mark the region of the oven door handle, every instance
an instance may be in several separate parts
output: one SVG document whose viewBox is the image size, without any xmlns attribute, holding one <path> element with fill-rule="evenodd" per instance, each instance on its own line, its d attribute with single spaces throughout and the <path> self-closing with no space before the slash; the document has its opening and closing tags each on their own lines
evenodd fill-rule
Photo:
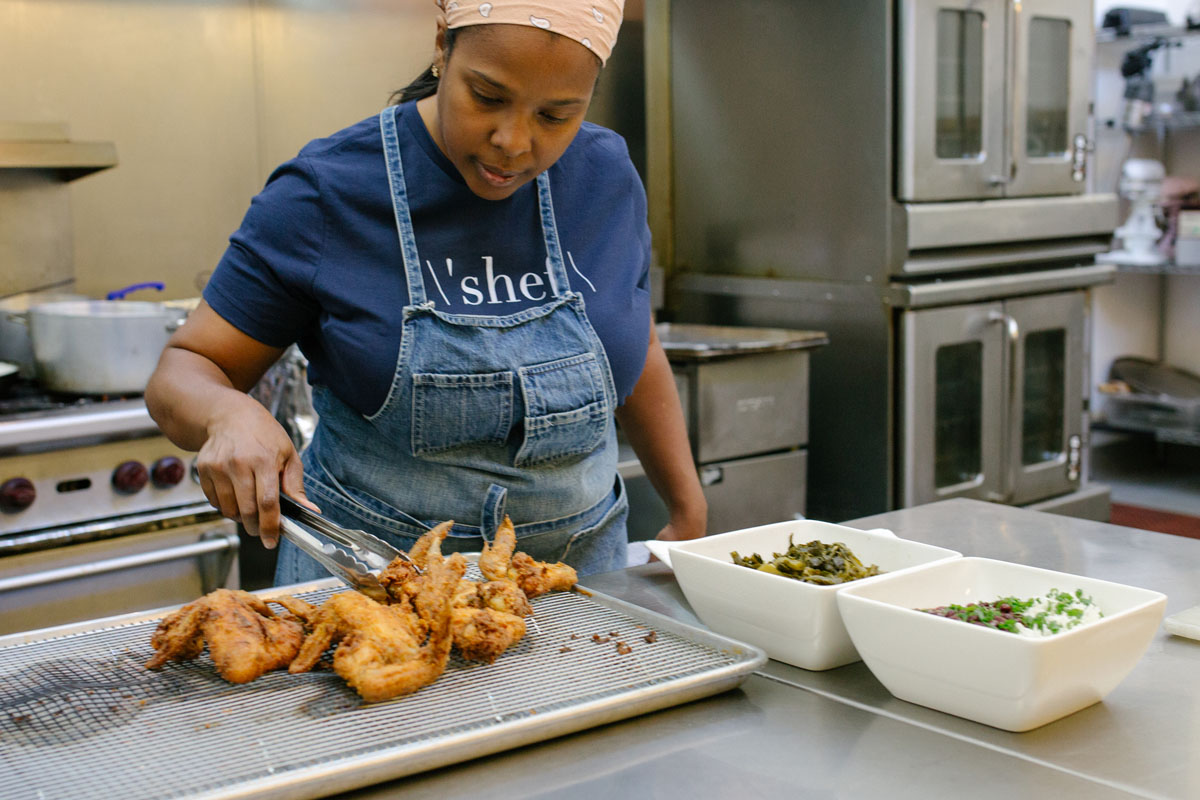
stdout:
<svg viewBox="0 0 1200 800">
<path fill-rule="evenodd" d="M 193 543 L 90 563 L 76 565 L 29 574 L 0 579 L 0 593 L 40 586 L 159 563 L 236 550 L 240 547 L 236 534 L 223 533 L 216 536 Z"/>
<path fill-rule="evenodd" d="M 1018 417 L 1020 409 L 1016 393 L 1019 373 L 1018 354 L 1021 338 L 1019 322 L 1010 314 L 1000 311 L 991 311 L 988 316 L 988 321 L 994 323 L 1003 323 L 1005 331 L 1006 356 L 1008 368 L 1007 385 L 1005 392 L 1007 403 L 1003 412 L 1006 428 L 1001 438 L 1001 471 L 1003 479 L 1000 495 L 989 498 L 994 501 L 1010 503 L 1015 493 L 1017 479 L 1015 462 L 1019 448 L 1014 446 L 1014 438 L 1020 433 L 1021 421 Z"/>
</svg>

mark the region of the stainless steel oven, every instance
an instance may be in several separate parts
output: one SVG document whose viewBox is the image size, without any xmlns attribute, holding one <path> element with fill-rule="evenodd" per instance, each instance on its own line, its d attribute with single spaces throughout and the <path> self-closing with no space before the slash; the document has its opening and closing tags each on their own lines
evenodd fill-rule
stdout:
<svg viewBox="0 0 1200 800">
<path fill-rule="evenodd" d="M 192 455 L 173 446 L 157 429 L 140 398 L 108 401 L 96 398 L 66 398 L 36 394 L 0 401 L 0 634 L 187 602 L 217 587 L 238 587 L 239 534 L 235 524 L 222 518 L 206 501 L 190 470 Z"/>
<path fill-rule="evenodd" d="M 1094 31 L 1091 0 L 898 0 L 876 3 L 802 3 L 786 0 L 647 2 L 645 89 L 656 117 L 647 128 L 647 185 L 654 242 L 668 264 L 665 316 L 673 321 L 822 330 L 830 342 L 812 357 L 807 507 L 816 518 L 841 520 L 958 494 L 1100 517 L 1107 515 L 1107 491 L 1086 483 L 1088 306 L 1090 287 L 1113 280 L 1114 269 L 1094 262 L 1110 246 L 1118 209 L 1116 195 L 1089 191 L 1090 81 Z"/>
<path fill-rule="evenodd" d="M 1074 194 L 1084 192 L 1092 56 L 1094 49 L 1092 2 L 1085 0 L 904 0 L 898 4 L 898 198 L 904 201 L 922 201 Z"/>
</svg>

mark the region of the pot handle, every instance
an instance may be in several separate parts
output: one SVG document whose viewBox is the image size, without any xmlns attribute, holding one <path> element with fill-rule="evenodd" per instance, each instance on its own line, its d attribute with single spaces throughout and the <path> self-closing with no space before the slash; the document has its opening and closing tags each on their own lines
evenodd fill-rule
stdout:
<svg viewBox="0 0 1200 800">
<path fill-rule="evenodd" d="M 109 292 L 106 296 L 106 300 L 117 300 L 124 299 L 126 294 L 139 290 L 152 288 L 162 292 L 165 288 L 165 284 L 158 282 L 146 282 L 131 285 L 117 290 Z"/>
</svg>

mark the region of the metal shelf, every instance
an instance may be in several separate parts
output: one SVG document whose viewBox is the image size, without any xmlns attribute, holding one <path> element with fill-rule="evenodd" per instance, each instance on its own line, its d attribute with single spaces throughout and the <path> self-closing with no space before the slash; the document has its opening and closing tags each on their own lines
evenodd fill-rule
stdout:
<svg viewBox="0 0 1200 800">
<path fill-rule="evenodd" d="M 1171 262 L 1157 265 L 1149 265 L 1108 262 L 1102 263 L 1113 263 L 1117 268 L 1118 272 L 1161 275 L 1200 275 L 1200 266 L 1178 265 Z"/>
<path fill-rule="evenodd" d="M 1154 434 L 1156 442 L 1165 443 L 1180 444 L 1194 446 L 1200 446 L 1200 431 L 1195 431 L 1176 429 L 1155 429 Z"/>
<path fill-rule="evenodd" d="M 1177 428 L 1155 428 L 1151 426 L 1144 426 L 1115 424 L 1109 420 L 1092 420 L 1089 427 L 1093 430 L 1122 433 L 1128 433 L 1153 436 L 1155 441 L 1159 443 L 1181 444 L 1191 446 L 1200 446 L 1200 430 L 1192 430 Z"/>
<path fill-rule="evenodd" d="M 1168 115 L 1158 116 L 1153 114 L 1137 126 L 1123 125 L 1125 131 L 1132 134 L 1153 132 L 1160 133 L 1165 131 L 1194 129 L 1200 127 L 1200 112 L 1178 112 Z"/>
</svg>

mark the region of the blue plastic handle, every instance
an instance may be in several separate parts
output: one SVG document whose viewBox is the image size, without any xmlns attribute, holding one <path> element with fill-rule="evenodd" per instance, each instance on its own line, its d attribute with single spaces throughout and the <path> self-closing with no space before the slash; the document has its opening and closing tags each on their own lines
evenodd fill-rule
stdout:
<svg viewBox="0 0 1200 800">
<path fill-rule="evenodd" d="M 106 299 L 111 300 L 115 300 L 124 299 L 125 295 L 132 292 L 144 289 L 155 289 L 162 292 L 165 288 L 165 284 L 158 282 L 147 282 L 132 285 L 116 290 L 110 292 L 106 295 Z"/>
</svg>

